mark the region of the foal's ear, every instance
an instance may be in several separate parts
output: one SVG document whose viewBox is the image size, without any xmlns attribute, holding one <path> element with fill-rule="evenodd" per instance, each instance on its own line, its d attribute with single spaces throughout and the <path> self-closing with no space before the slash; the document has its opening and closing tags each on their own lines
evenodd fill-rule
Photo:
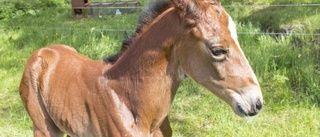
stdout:
<svg viewBox="0 0 320 137">
<path fill-rule="evenodd" d="M 203 10 L 203 8 L 207 6 L 212 4 L 215 5 L 220 5 L 220 3 L 216 0 L 170 0 L 170 1 L 175 8 L 178 9 L 179 9 L 184 12 L 188 11 Z"/>
<path fill-rule="evenodd" d="M 181 15 L 183 16 L 187 16 L 186 15 L 190 17 L 191 16 L 189 15 L 194 16 L 199 9 L 199 3 L 200 3 L 204 0 L 170 0 L 170 1 L 175 8 L 179 10 Z"/>
<path fill-rule="evenodd" d="M 184 13 L 186 12 L 187 2 L 191 1 L 189 0 L 170 0 L 170 1 L 174 7 Z"/>
</svg>

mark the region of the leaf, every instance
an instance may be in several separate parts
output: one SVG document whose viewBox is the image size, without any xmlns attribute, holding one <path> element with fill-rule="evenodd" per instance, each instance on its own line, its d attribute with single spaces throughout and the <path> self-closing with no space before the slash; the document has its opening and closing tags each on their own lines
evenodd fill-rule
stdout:
<svg viewBox="0 0 320 137">
<path fill-rule="evenodd" d="M 28 10 L 27 13 L 29 13 L 31 15 L 35 16 L 36 14 L 37 13 L 33 10 Z"/>
</svg>

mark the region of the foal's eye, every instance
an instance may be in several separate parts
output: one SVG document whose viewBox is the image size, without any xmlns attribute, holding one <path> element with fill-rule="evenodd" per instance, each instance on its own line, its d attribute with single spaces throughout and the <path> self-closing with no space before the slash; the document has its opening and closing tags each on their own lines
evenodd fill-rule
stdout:
<svg viewBox="0 0 320 137">
<path fill-rule="evenodd" d="M 228 49 L 221 47 L 212 47 L 214 48 L 210 48 L 211 53 L 212 55 L 212 59 L 213 57 L 214 62 L 221 62 L 225 60 L 226 60 L 227 56 L 226 56 L 228 52 Z"/>
<path fill-rule="evenodd" d="M 227 52 L 228 51 L 222 48 L 212 48 L 211 51 L 214 56 L 221 56 L 226 54 Z"/>
</svg>

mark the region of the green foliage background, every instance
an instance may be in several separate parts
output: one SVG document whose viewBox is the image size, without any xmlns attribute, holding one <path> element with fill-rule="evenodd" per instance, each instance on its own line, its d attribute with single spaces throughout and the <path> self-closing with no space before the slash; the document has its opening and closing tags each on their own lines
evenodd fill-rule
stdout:
<svg viewBox="0 0 320 137">
<path fill-rule="evenodd" d="M 265 102 L 262 112 L 254 118 L 242 119 L 235 115 L 225 103 L 191 80 L 186 80 L 179 89 L 169 115 L 174 132 L 174 136 L 306 136 L 318 136 L 320 129 L 319 107 L 320 101 L 320 48 L 319 44 L 320 36 L 320 8 L 318 0 L 226 0 L 221 2 L 236 22 L 239 35 L 239 40 L 244 51 L 259 80 L 263 91 Z M 0 0 L 0 114 L 0 136 L 32 136 L 32 123 L 21 102 L 18 91 L 19 84 L 24 66 L 31 53 L 37 49 L 52 44 L 61 43 L 73 46 L 81 53 L 94 59 L 100 59 L 118 51 L 124 36 L 124 30 L 129 30 L 128 33 L 135 29 L 139 13 L 119 16 L 110 16 L 86 18 L 74 18 L 71 14 L 70 0 L 50 0 L 44 1 L 36 0 L 27 2 L 23 0 Z M 297 6 L 267 6 L 270 4 L 294 4 Z M 300 6 L 295 4 L 318 4 L 318 6 Z M 149 1 L 143 0 L 141 4 L 146 5 Z M 286 33 L 285 35 L 277 33 Z"/>
</svg>

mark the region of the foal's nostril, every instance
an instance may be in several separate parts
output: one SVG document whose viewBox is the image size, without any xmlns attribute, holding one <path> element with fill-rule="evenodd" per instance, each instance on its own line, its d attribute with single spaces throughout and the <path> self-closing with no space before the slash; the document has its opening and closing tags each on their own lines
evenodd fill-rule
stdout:
<svg viewBox="0 0 320 137">
<path fill-rule="evenodd" d="M 259 112 L 262 108 L 262 103 L 259 99 L 256 104 L 256 111 Z"/>
<path fill-rule="evenodd" d="M 243 108 L 239 105 L 241 104 L 237 104 L 237 105 L 239 112 L 245 116 L 249 115 L 243 110 Z"/>
<path fill-rule="evenodd" d="M 249 111 L 248 115 L 250 116 L 254 116 L 259 113 L 259 112 L 262 108 L 262 104 L 260 100 L 257 100 L 256 104 L 252 106 L 252 110 Z"/>
<path fill-rule="evenodd" d="M 248 110 L 244 108 L 246 107 L 244 107 L 240 104 L 238 102 L 237 107 L 238 112 L 240 112 L 242 116 L 246 117 L 247 116 L 253 116 L 257 115 L 262 108 L 262 102 L 258 99 L 254 104 L 253 102 L 250 106 L 252 107 Z"/>
</svg>

